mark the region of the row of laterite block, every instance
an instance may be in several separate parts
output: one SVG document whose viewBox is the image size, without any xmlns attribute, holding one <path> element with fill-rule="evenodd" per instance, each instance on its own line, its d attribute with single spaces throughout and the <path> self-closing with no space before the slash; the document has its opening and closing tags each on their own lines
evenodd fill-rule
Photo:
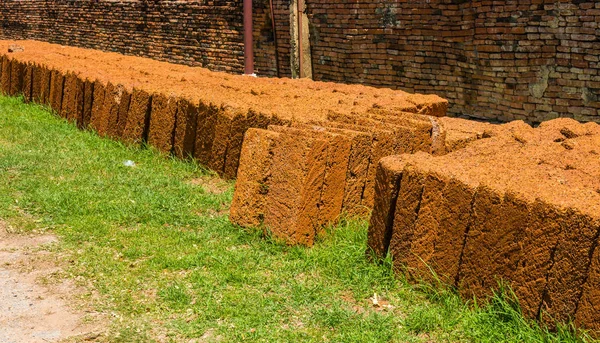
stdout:
<svg viewBox="0 0 600 343">
<path fill-rule="evenodd" d="M 264 224 L 277 235 L 290 242 L 311 245 L 324 226 L 335 221 L 343 213 L 354 215 L 367 215 L 373 205 L 375 173 L 378 160 L 384 156 L 419 151 L 443 154 L 465 141 L 464 136 L 457 139 L 448 138 L 445 133 L 452 133 L 453 121 L 444 117 L 448 102 L 437 97 L 410 110 L 433 116 L 403 111 L 392 111 L 375 106 L 362 114 L 342 114 L 331 112 L 327 118 L 320 121 L 308 118 L 282 119 L 276 115 L 268 116 L 252 110 L 240 110 L 224 105 L 126 86 L 106 80 L 84 78 L 72 72 L 50 68 L 45 65 L 23 61 L 4 54 L 0 59 L 0 90 L 7 95 L 22 95 L 25 100 L 47 105 L 62 117 L 74 122 L 82 129 L 91 129 L 101 135 L 133 144 L 145 142 L 163 152 L 184 158 L 191 157 L 227 178 L 234 178 L 238 173 L 238 166 L 242 163 L 231 210 L 232 222 L 245 226 L 256 226 Z"/>
<path fill-rule="evenodd" d="M 43 65 L 32 63 L 26 63 L 5 55 L 0 58 L 0 89 L 3 94 L 12 95 L 22 95 L 26 101 L 47 105 L 62 117 L 74 122 L 81 128 L 94 130 L 100 135 L 134 144 L 145 142 L 165 153 L 170 153 L 182 158 L 192 157 L 227 178 L 232 178 L 236 175 L 244 133 L 249 127 L 264 128 L 272 124 L 285 125 L 286 121 L 274 116 L 269 117 L 252 111 L 239 111 L 220 104 L 214 104 L 158 92 L 152 93 L 134 87 L 130 89 L 120 84 L 114 84 L 109 81 L 84 79 L 74 73 L 51 69 Z"/>
<path fill-rule="evenodd" d="M 472 131 L 456 137 L 456 125 L 460 119 L 442 118 L 413 113 L 385 111 L 381 109 L 372 109 L 360 115 L 348 115 L 330 114 L 328 120 L 323 122 L 293 123 L 289 126 L 270 125 L 265 129 L 252 129 L 247 132 L 243 145 L 237 182 L 229 218 L 239 225 L 251 227 L 261 226 L 275 236 L 289 243 L 311 245 L 326 226 L 334 224 L 343 216 L 369 216 L 376 196 L 375 179 L 378 161 L 385 156 L 408 153 L 425 152 L 437 155 L 445 154 L 483 136 L 485 125 L 475 125 Z"/>
<path fill-rule="evenodd" d="M 390 110 L 375 105 L 364 113 L 343 114 L 332 112 L 322 120 L 290 116 L 267 115 L 251 110 L 241 110 L 221 104 L 116 84 L 107 79 L 88 79 L 72 72 L 50 68 L 42 64 L 21 61 L 8 55 L 0 57 L 0 90 L 7 95 L 22 95 L 25 100 L 47 105 L 62 117 L 76 123 L 80 128 L 94 130 L 100 135 L 134 144 L 147 143 L 160 151 L 184 158 L 191 157 L 227 178 L 235 178 L 240 171 L 230 216 L 234 223 L 245 226 L 265 225 L 276 234 L 290 243 L 311 245 L 324 226 L 335 222 L 342 213 L 367 216 L 373 204 L 376 163 L 384 156 L 421 151 L 442 155 L 478 135 L 471 132 L 466 137 L 450 138 L 445 134 L 452 134 L 454 121 L 444 117 L 448 104 L 446 100 L 434 96 L 401 110 Z"/>
<path fill-rule="evenodd" d="M 368 216 L 373 208 L 369 233 L 369 247 L 380 256 L 392 251 L 396 268 L 415 278 L 428 278 L 434 270 L 446 282 L 458 287 L 465 296 L 486 296 L 498 277 L 512 281 L 527 316 L 537 316 L 543 311 L 562 321 L 572 316 L 588 327 L 600 328 L 600 292 L 600 250 L 596 249 L 600 227 L 598 216 L 583 215 L 572 209 L 558 209 L 554 206 L 473 183 L 458 174 L 492 163 L 507 165 L 499 156 L 512 148 L 513 156 L 521 156 L 529 145 L 533 156 L 541 155 L 530 169 L 554 160 L 561 161 L 564 155 L 581 153 L 579 147 L 600 146 L 595 128 L 584 129 L 569 121 L 559 130 L 540 130 L 545 134 L 537 138 L 526 128 L 520 131 L 548 145 L 527 144 L 528 140 L 491 125 L 444 117 L 448 103 L 443 98 L 418 107 L 415 112 L 395 111 L 375 106 L 363 113 L 341 114 L 332 112 L 323 120 L 306 118 L 282 119 L 276 115 L 269 116 L 250 110 L 240 110 L 224 105 L 112 83 L 108 80 L 88 79 L 73 73 L 15 59 L 6 54 L 0 58 L 0 92 L 9 95 L 22 95 L 25 100 L 46 105 L 81 128 L 94 130 L 100 135 L 134 144 L 147 143 L 161 151 L 183 158 L 193 158 L 224 176 L 237 179 L 230 215 L 231 222 L 243 226 L 262 227 L 287 243 L 311 245 L 327 225 L 333 224 L 344 215 Z M 581 169 L 600 180 L 596 149 L 584 158 L 575 157 L 567 170 Z M 426 168 L 432 160 L 442 161 L 441 166 L 453 166 L 464 162 L 464 168 L 445 172 L 444 167 Z M 503 168 L 484 170 L 483 176 L 502 176 Z M 505 173 L 532 159 L 517 158 Z M 470 165 L 469 161 L 480 154 L 485 160 Z M 498 148 L 485 150 L 486 144 L 497 144 Z M 587 130 L 593 133 L 575 134 Z"/>
<path fill-rule="evenodd" d="M 388 156 L 379 163 L 375 188 L 377 193 L 368 234 L 368 246 L 381 258 L 391 253 L 395 270 L 414 280 L 439 280 L 456 288 L 466 298 L 486 299 L 501 281 L 508 284 L 519 300 L 525 316 L 540 319 L 551 327 L 560 322 L 574 321 L 577 325 L 600 332 L 600 182 L 600 126 L 593 123 L 581 124 L 571 119 L 556 119 L 534 129 L 520 122 L 506 124 L 491 137 L 471 144 L 465 148 L 444 156 L 433 156 L 424 154 Z"/>
</svg>

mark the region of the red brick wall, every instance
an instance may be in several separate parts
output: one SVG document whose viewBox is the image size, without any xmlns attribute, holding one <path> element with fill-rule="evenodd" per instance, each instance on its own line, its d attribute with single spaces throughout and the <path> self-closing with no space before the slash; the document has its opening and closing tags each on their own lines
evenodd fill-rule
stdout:
<svg viewBox="0 0 600 343">
<path fill-rule="evenodd" d="M 50 42 L 143 56 L 172 62 L 203 66 L 211 69 L 239 73 L 243 72 L 243 27 L 242 0 L 180 1 L 141 1 L 39 0 L 5 1 L 0 1 L 0 36 L 7 38 L 23 38 L 41 40 Z M 267 74 L 274 74 L 274 68 L 262 57 L 265 53 L 261 50 L 263 38 L 258 37 L 257 59 L 262 70 Z M 257 21 L 264 20 L 264 15 L 258 15 L 255 19 L 257 27 L 263 26 Z M 256 11 L 264 13 L 263 6 L 257 1 Z"/>
<path fill-rule="evenodd" d="M 586 121 L 600 121 L 600 1 L 531 0 L 483 1 L 445 0 L 411 1 L 361 0 L 349 2 L 345 0 L 307 0 L 307 12 L 311 21 L 314 79 L 395 87 L 415 92 L 436 93 L 450 100 L 450 113 L 506 120 L 520 119 L 536 122 L 561 116 Z"/>
<path fill-rule="evenodd" d="M 313 74 L 315 79 L 404 89 L 408 91 L 438 94 L 450 100 L 450 113 L 502 120 L 520 119 L 536 122 L 561 116 L 586 121 L 600 121 L 600 2 L 587 0 L 508 0 L 504 1 L 428 0 L 411 1 L 391 0 L 305 0 L 310 21 Z M 137 55 L 236 73 L 243 72 L 243 51 L 242 0 L 183 1 L 147 0 L 115 1 L 54 0 L 2 0 L 0 4 L 0 37 L 28 38 Z M 254 31 L 257 75 L 276 76 L 277 67 L 268 0 L 254 0 Z M 274 0 L 280 76 L 290 76 L 290 53 L 289 0 Z"/>
<path fill-rule="evenodd" d="M 255 74 L 263 76 L 277 76 L 277 66 L 275 58 L 275 36 L 273 33 L 271 16 L 270 11 L 269 0 L 253 0 L 253 31 L 255 63 Z"/>
</svg>

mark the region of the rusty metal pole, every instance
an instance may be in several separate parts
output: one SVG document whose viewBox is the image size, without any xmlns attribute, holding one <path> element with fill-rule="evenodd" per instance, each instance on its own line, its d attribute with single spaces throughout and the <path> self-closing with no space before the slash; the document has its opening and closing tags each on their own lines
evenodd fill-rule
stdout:
<svg viewBox="0 0 600 343">
<path fill-rule="evenodd" d="M 254 64 L 253 41 L 253 29 L 252 6 L 252 0 L 243 0 L 243 14 L 244 36 L 244 74 L 249 75 L 254 75 Z"/>
</svg>

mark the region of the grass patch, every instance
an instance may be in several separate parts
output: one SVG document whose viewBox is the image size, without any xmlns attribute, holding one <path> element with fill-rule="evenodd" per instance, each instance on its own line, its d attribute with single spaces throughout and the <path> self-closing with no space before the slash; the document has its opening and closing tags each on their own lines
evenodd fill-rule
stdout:
<svg viewBox="0 0 600 343">
<path fill-rule="evenodd" d="M 394 276 L 388 260 L 378 265 L 365 259 L 367 223 L 363 221 L 343 221 L 312 248 L 290 247 L 270 241 L 260 230 L 245 230 L 231 224 L 226 217 L 234 185 L 219 179 L 197 164 L 166 158 L 150 148 L 135 148 L 82 131 L 37 106 L 23 104 L 20 99 L 0 97 L 0 217 L 23 230 L 50 230 L 62 238 L 58 250 L 72 261 L 68 273 L 94 292 L 85 300 L 101 311 L 115 313 L 116 319 L 104 339 L 111 342 L 189 341 L 195 337 L 204 342 L 483 342 L 585 342 L 585 334 L 576 335 L 567 327 L 551 333 L 523 319 L 517 307 L 501 293 L 485 306 L 469 306 L 450 291 L 409 285 Z M 376 293 L 390 305 L 376 309 L 369 299 Z M 136 162 L 134 167 L 124 165 L 129 160 Z"/>
</svg>

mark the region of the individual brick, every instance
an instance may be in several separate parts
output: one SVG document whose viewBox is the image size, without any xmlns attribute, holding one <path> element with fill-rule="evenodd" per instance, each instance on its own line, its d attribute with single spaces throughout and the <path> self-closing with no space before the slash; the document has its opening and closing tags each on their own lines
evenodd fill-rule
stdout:
<svg viewBox="0 0 600 343">
<path fill-rule="evenodd" d="M 492 290 L 498 287 L 499 279 L 511 280 L 516 272 L 521 255 L 521 245 L 528 225 L 529 213 L 528 203 L 509 193 L 503 194 L 487 187 L 482 186 L 477 188 L 474 200 L 472 218 L 463 253 L 463 258 L 458 281 L 463 295 L 470 297 L 484 298 L 490 295 Z"/>
<path fill-rule="evenodd" d="M 150 122 L 148 136 L 148 143 L 164 153 L 171 153 L 173 146 L 174 134 L 177 110 L 177 99 L 172 96 L 167 96 L 160 93 L 156 93 L 152 95 Z"/>
<path fill-rule="evenodd" d="M 65 77 L 63 92 L 63 96 L 61 112 L 60 111 L 61 116 L 75 123 L 81 122 L 81 117 L 83 114 L 83 104 L 84 100 L 83 98 L 84 86 L 78 76 L 72 73 L 68 73 Z"/>
<path fill-rule="evenodd" d="M 219 107 L 213 104 L 200 101 L 198 108 L 196 140 L 194 150 L 194 158 L 204 165 L 208 165 L 211 158 L 212 148 L 215 135 L 215 131 L 217 119 L 217 115 L 219 111 Z"/>
<path fill-rule="evenodd" d="M 52 78 L 52 71 L 48 69 L 48 68 L 44 66 L 40 66 L 40 71 L 39 75 L 40 79 L 40 89 L 39 98 L 41 104 L 50 106 L 51 100 L 50 93 Z"/>
<path fill-rule="evenodd" d="M 122 102 L 127 109 L 128 103 L 128 97 L 123 86 L 121 85 L 115 85 L 109 82 L 105 88 L 104 101 L 102 108 L 103 112 L 101 115 L 106 121 L 105 131 L 97 131 L 101 135 L 105 135 L 114 139 L 120 138 L 119 133 L 119 114 L 121 113 Z"/>
<path fill-rule="evenodd" d="M 230 221 L 244 227 L 257 227 L 263 224 L 267 210 L 267 196 L 269 188 L 275 143 L 280 134 L 276 132 L 260 129 L 251 128 L 246 133 L 240 156 L 240 166 L 237 175 L 237 180 L 234 194 L 230 209 Z"/>
<path fill-rule="evenodd" d="M 320 225 L 318 205 L 322 188 L 322 181 L 326 170 L 327 141 L 323 139 L 311 139 L 288 134 L 281 134 L 274 148 L 270 182 L 267 197 L 268 207 L 266 211 L 264 222 L 265 227 L 269 229 L 275 237 L 282 239 L 289 243 L 311 245 L 317 233 L 315 228 Z"/>
<path fill-rule="evenodd" d="M 32 63 L 26 63 L 23 75 L 23 81 L 22 90 L 21 92 L 26 103 L 32 101 L 33 78 L 33 74 L 34 66 Z"/>
<path fill-rule="evenodd" d="M 323 180 L 323 187 L 319 204 L 319 216 L 321 219 L 321 226 L 336 224 L 342 213 L 342 208 L 344 199 L 347 180 L 347 174 L 352 145 L 351 138 L 344 134 L 335 134 L 329 138 L 328 143 L 326 166 L 325 176 Z M 318 226 L 317 234 L 321 231 Z"/>
<path fill-rule="evenodd" d="M 355 131 L 350 136 L 352 140 L 348 164 L 346 179 L 346 183 L 344 191 L 344 198 L 342 206 L 344 213 L 349 216 L 364 216 L 370 211 L 370 207 L 365 206 L 362 199 L 364 190 L 367 183 L 371 146 L 373 139 L 373 135 L 369 133 Z M 343 133 L 333 130 L 334 133 Z M 344 134 L 349 135 L 346 131 Z"/>
<path fill-rule="evenodd" d="M 249 113 L 239 112 L 233 116 L 229 130 L 229 134 L 225 156 L 225 163 L 223 167 L 223 175 L 225 178 L 232 179 L 236 177 L 244 134 L 251 124 L 247 116 Z"/>
<path fill-rule="evenodd" d="M 177 118 L 173 150 L 176 157 L 183 158 L 193 157 L 194 152 L 194 147 L 196 138 L 198 115 L 198 106 L 193 104 L 192 102 L 184 98 L 180 98 L 177 111 Z"/>
<path fill-rule="evenodd" d="M 107 129 L 107 119 L 105 115 L 104 107 L 105 91 L 106 86 L 101 81 L 97 80 L 93 84 L 93 90 L 92 105 L 90 113 L 90 117 L 89 128 L 99 133 L 105 133 Z"/>
<path fill-rule="evenodd" d="M 596 333 L 600 331 L 600 255 L 600 249 L 598 249 L 598 242 L 596 242 L 592 248 L 591 252 L 592 256 L 591 262 L 589 266 L 588 273 L 582 292 L 581 298 L 577 305 L 577 311 L 574 318 L 577 325 Z M 600 222 L 595 224 L 599 231 L 600 229 Z"/>
<path fill-rule="evenodd" d="M 402 177 L 397 197 L 390 241 L 389 246 L 389 250 L 394 259 L 394 268 L 399 271 L 404 271 L 405 267 L 402 263 L 410 258 L 411 250 L 410 249 L 415 228 L 415 224 L 418 214 L 424 186 L 421 181 L 420 175 L 412 165 L 406 165 L 402 172 Z"/>
<path fill-rule="evenodd" d="M 419 172 L 414 174 L 422 185 L 421 196 L 416 214 L 416 218 L 412 229 L 409 253 L 405 255 L 403 259 L 399 259 L 396 263 L 401 263 L 410 277 L 415 280 L 440 281 L 446 284 L 454 285 L 458 272 L 459 261 L 463 247 L 465 232 L 468 225 L 471 195 L 467 190 L 466 194 L 460 185 L 450 183 L 450 178 L 435 174 L 423 174 Z M 452 206 L 456 206 L 460 212 L 454 214 Z M 457 193 L 458 197 L 451 197 Z M 456 188 L 452 186 L 460 186 Z"/>
<path fill-rule="evenodd" d="M 558 244 L 554 246 L 551 256 L 551 267 L 546 277 L 546 283 L 540 308 L 540 314 L 544 322 L 551 327 L 557 322 L 565 322 L 571 319 L 575 319 L 579 304 L 584 292 L 584 286 L 589 277 L 594 249 L 598 243 L 599 222 L 597 216 L 595 218 L 572 210 L 560 211 L 557 220 L 561 230 L 558 240 Z M 600 318 L 595 317 L 587 319 L 590 324 L 600 322 Z"/>
<path fill-rule="evenodd" d="M 250 111 L 242 115 L 235 116 L 231 123 L 230 136 L 227 150 L 223 175 L 227 178 L 236 178 L 241 152 L 241 148 L 245 133 L 250 127 L 257 128 L 266 128 L 270 122 L 270 118 L 261 113 L 258 113 L 254 111 Z"/>
<path fill-rule="evenodd" d="M 72 111 L 73 116 L 69 118 L 71 120 L 76 123 L 78 127 L 82 127 L 83 123 L 84 110 L 85 102 L 85 87 L 84 82 L 78 76 L 75 82 L 76 91 L 75 106 L 73 113 Z"/>
<path fill-rule="evenodd" d="M 0 87 L 2 91 L 2 93 L 6 95 L 10 95 L 11 87 L 11 80 L 12 60 L 5 56 L 2 56 L 2 72 L 0 76 L 1 77 L 0 82 Z"/>
<path fill-rule="evenodd" d="M 264 223 L 276 236 L 283 238 L 290 243 L 312 245 L 316 236 L 320 233 L 325 225 L 335 223 L 339 218 L 343 201 L 344 187 L 351 145 L 350 139 L 344 135 L 284 127 L 269 126 L 269 130 L 278 130 L 281 134 L 275 145 L 271 173 L 271 180 L 267 197 L 268 207 Z M 293 188 L 283 199 L 286 185 Z M 299 170 L 290 169 L 300 166 Z"/>
<path fill-rule="evenodd" d="M 375 186 L 375 199 L 368 232 L 368 246 L 377 258 L 383 258 L 387 254 L 392 234 L 395 210 L 404 166 L 404 162 L 395 156 L 382 158 L 378 164 Z"/>
<path fill-rule="evenodd" d="M 116 122 L 116 126 L 113 129 L 113 133 L 117 139 L 122 139 L 128 120 L 127 116 L 128 118 L 129 107 L 131 103 L 131 93 L 126 89 L 122 88 L 121 93 L 119 100 Z"/>
<path fill-rule="evenodd" d="M 64 77 L 61 72 L 53 69 L 50 73 L 50 86 L 48 95 L 48 99 L 49 105 L 55 112 L 60 113 L 62 106 L 62 101 L 64 81 Z"/>
<path fill-rule="evenodd" d="M 81 122 L 78 122 L 78 126 L 85 129 L 89 126 L 92 117 L 92 113 L 94 93 L 94 85 L 95 83 L 87 79 L 83 83 L 83 106 L 82 113 Z"/>
<path fill-rule="evenodd" d="M 151 103 L 151 98 L 148 93 L 140 89 L 134 88 L 132 93 L 125 126 L 121 138 L 126 142 L 133 144 L 139 144 L 147 138 L 147 130 L 149 126 Z"/>
<path fill-rule="evenodd" d="M 40 65 L 34 63 L 33 67 L 32 76 L 31 99 L 34 102 L 42 104 L 43 102 L 41 98 L 42 78 L 42 70 Z"/>
<path fill-rule="evenodd" d="M 216 114 L 213 131 L 213 140 L 211 143 L 211 150 L 209 159 L 207 165 L 210 169 L 215 171 L 222 175 L 223 175 L 225 166 L 225 158 L 231 137 L 231 131 L 232 123 L 244 120 L 245 113 L 239 111 L 235 111 L 229 108 L 221 108 Z"/>
<path fill-rule="evenodd" d="M 433 254 L 430 263 L 435 268 L 437 275 L 443 283 L 456 285 L 458 281 L 458 275 L 464 252 L 465 241 L 470 230 L 473 210 L 473 201 L 475 196 L 476 188 L 452 178 L 447 178 L 438 175 L 427 178 L 423 192 L 417 230 L 421 232 L 421 237 L 428 226 L 433 228 L 435 235 Z M 445 185 L 439 194 L 435 187 L 439 185 L 441 180 Z"/>
<path fill-rule="evenodd" d="M 12 59 L 10 63 L 10 80 L 9 95 L 16 96 L 22 93 L 23 87 L 23 81 L 24 77 L 25 65 L 16 59 Z"/>
</svg>

